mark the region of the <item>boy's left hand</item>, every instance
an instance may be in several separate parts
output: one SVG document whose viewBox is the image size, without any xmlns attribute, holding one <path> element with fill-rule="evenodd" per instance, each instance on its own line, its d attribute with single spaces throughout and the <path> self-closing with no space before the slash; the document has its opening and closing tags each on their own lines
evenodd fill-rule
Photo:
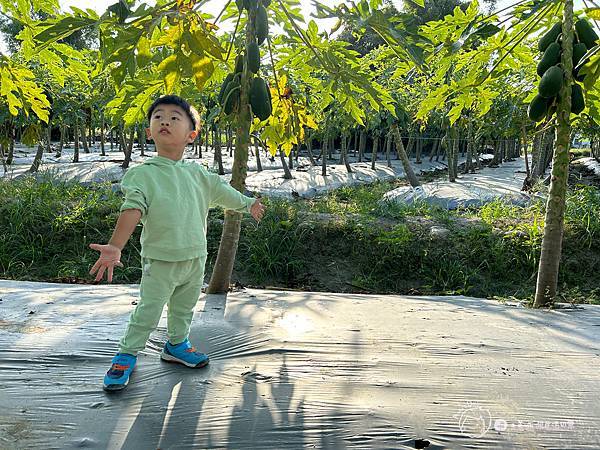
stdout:
<svg viewBox="0 0 600 450">
<path fill-rule="evenodd" d="M 262 203 L 260 199 L 256 199 L 256 200 L 252 205 L 250 209 L 251 214 L 257 222 L 260 222 L 264 214 L 266 208 Z"/>
</svg>

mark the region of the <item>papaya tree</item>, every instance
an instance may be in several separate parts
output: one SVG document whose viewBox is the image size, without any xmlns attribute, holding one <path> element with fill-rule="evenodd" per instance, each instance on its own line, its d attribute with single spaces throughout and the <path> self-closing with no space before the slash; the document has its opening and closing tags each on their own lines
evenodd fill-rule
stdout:
<svg viewBox="0 0 600 450">
<path fill-rule="evenodd" d="M 559 266 L 562 248 L 565 206 L 569 166 L 569 150 L 571 135 L 571 118 L 572 106 L 574 21 L 572 0 L 566 0 L 562 6 L 561 47 L 560 61 L 563 79 L 560 80 L 560 90 L 558 98 L 556 136 L 551 181 L 546 209 L 544 232 L 541 249 L 534 303 L 535 308 L 545 306 L 554 301 L 557 292 Z"/>
<path fill-rule="evenodd" d="M 282 41 L 285 45 L 279 53 L 281 63 L 295 73 L 303 84 L 314 87 L 322 95 L 325 107 L 335 99 L 361 123 L 364 116 L 354 98 L 356 92 L 364 93 L 364 99 L 377 108 L 384 106 L 389 108 L 391 103 L 389 95 L 362 73 L 355 70 L 358 66 L 355 53 L 319 34 L 316 24 L 312 20 L 304 32 L 297 22 L 299 11 L 292 9 L 292 4 L 279 0 L 270 6 L 268 2 L 261 4 L 262 0 L 257 4 L 252 1 L 247 2 L 240 1 L 240 5 L 247 11 L 245 53 L 240 80 L 236 82 L 235 73 L 230 83 L 236 83 L 229 91 L 239 90 L 239 98 L 237 107 L 236 149 L 231 183 L 237 190 L 242 190 L 245 183 L 251 114 L 255 112 L 259 119 L 267 118 L 273 110 L 270 104 L 269 114 L 264 114 L 264 94 L 259 94 L 247 99 L 249 59 L 249 47 L 254 45 L 254 39 L 258 37 L 258 42 L 268 40 L 268 21 L 266 27 L 260 24 L 273 16 L 278 24 L 283 24 L 286 35 Z M 240 231 L 241 215 L 231 211 L 227 211 L 220 245 L 211 280 L 207 292 L 227 292 Z M 255 92 L 262 90 L 262 82 L 255 76 L 251 90 Z M 233 95 L 236 100 L 238 96 L 225 89 L 224 109 L 227 114 L 227 99 Z M 259 100 L 251 109 L 247 108 L 248 101 L 252 102 L 252 97 Z M 278 97 L 285 94 L 279 90 L 279 83 L 276 83 Z M 259 36 L 259 29 L 265 34 L 263 40 Z M 317 73 L 328 76 L 316 77 Z"/>
</svg>

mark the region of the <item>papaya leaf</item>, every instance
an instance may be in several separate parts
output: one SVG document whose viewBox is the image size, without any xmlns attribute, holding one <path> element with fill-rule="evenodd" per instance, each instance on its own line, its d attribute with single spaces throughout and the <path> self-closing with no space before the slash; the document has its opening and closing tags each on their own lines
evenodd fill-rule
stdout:
<svg viewBox="0 0 600 450">
<path fill-rule="evenodd" d="M 44 30 L 34 36 L 35 40 L 41 43 L 52 43 L 67 37 L 73 33 L 82 29 L 98 23 L 95 19 L 89 17 L 85 17 L 66 16 Z"/>
<path fill-rule="evenodd" d="M 596 7 L 592 8 L 587 8 L 585 9 L 586 15 L 589 18 L 593 20 L 600 20 L 600 7 Z"/>
</svg>

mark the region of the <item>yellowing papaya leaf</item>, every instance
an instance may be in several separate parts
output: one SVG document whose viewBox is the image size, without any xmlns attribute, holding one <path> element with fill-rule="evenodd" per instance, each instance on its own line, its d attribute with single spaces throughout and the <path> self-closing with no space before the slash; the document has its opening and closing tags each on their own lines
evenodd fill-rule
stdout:
<svg viewBox="0 0 600 450">
<path fill-rule="evenodd" d="M 174 93 L 174 89 L 175 87 L 179 82 L 181 78 L 179 70 L 175 70 L 173 71 L 167 72 L 164 76 L 165 93 L 170 94 Z"/>
<path fill-rule="evenodd" d="M 138 42 L 137 49 L 137 62 L 140 67 L 145 67 L 149 64 L 152 59 L 151 49 L 150 44 L 150 40 L 145 36 L 141 36 Z"/>
<path fill-rule="evenodd" d="M 23 104 L 20 99 L 19 99 L 11 92 L 7 93 L 7 97 L 9 108 L 10 113 L 14 116 L 18 115 L 19 108 L 23 108 Z"/>
<path fill-rule="evenodd" d="M 177 55 L 173 54 L 164 59 L 158 66 L 157 69 L 159 71 L 171 71 L 175 69 L 177 69 Z"/>
<path fill-rule="evenodd" d="M 213 63 L 211 59 L 207 57 L 199 57 L 193 53 L 190 57 L 192 64 L 193 78 L 196 85 L 199 90 L 203 89 L 204 85 L 210 78 L 214 72 L 215 68 Z"/>
<path fill-rule="evenodd" d="M 600 7 L 595 7 L 593 8 L 587 8 L 585 11 L 588 18 L 594 20 L 600 20 Z"/>
</svg>

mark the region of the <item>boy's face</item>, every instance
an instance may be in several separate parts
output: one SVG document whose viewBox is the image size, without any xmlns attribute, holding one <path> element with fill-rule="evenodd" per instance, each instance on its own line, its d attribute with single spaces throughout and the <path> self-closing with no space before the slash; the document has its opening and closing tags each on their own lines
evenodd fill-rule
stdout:
<svg viewBox="0 0 600 450">
<path fill-rule="evenodd" d="M 157 147 L 166 150 L 183 150 L 187 144 L 193 142 L 198 132 L 192 129 L 192 124 L 190 119 L 184 110 L 180 106 L 169 104 L 159 104 L 153 112 L 150 118 L 150 127 L 146 129 L 147 135 L 149 139 L 153 139 Z"/>
</svg>

